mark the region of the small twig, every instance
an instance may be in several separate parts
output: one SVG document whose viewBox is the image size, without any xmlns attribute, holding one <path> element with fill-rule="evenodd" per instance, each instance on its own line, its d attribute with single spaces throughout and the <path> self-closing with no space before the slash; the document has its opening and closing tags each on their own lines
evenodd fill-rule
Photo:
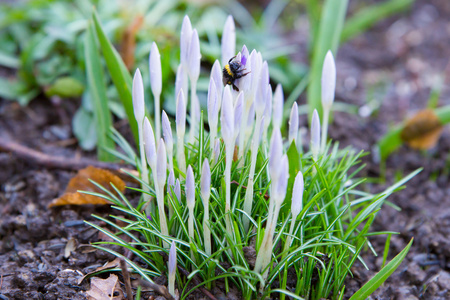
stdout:
<svg viewBox="0 0 450 300">
<path fill-rule="evenodd" d="M 204 287 L 200 286 L 199 288 L 202 293 L 206 296 L 212 300 L 218 300 L 209 290 Z M 189 277 L 190 273 L 189 271 L 185 269 L 179 264 L 177 264 L 177 267 L 180 272 L 181 273 L 187 278 Z M 195 286 L 202 284 L 201 283 L 196 276 L 194 276 L 193 275 L 192 280 Z M 168 256 L 166 253 L 160 252 L 160 253 L 165 261 L 168 261 Z"/>
<path fill-rule="evenodd" d="M 104 162 L 83 158 L 79 158 L 77 159 L 64 157 L 52 156 L 24 146 L 15 142 L 1 138 L 0 139 L 0 151 L 10 152 L 15 156 L 28 162 L 39 165 L 42 165 L 49 169 L 79 170 L 88 167 L 86 166 L 91 166 L 112 171 L 122 178 L 128 181 L 136 181 L 119 170 L 126 169 L 125 165 L 114 163 Z"/>
<path fill-rule="evenodd" d="M 130 277 L 125 260 L 122 257 L 120 260 L 120 265 L 124 279 L 124 283 L 126 288 L 127 295 L 127 299 L 129 300 L 133 300 L 133 295 L 131 285 Z"/>
<path fill-rule="evenodd" d="M 145 288 L 149 288 L 155 291 L 166 298 L 167 299 L 171 300 L 175 300 L 175 298 L 171 295 L 166 287 L 146 280 L 141 279 L 140 281 L 140 285 Z"/>
</svg>

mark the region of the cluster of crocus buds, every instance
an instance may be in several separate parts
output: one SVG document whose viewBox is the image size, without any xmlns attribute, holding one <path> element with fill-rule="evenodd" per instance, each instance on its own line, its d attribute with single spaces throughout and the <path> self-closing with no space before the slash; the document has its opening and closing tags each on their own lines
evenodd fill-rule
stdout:
<svg viewBox="0 0 450 300">
<path fill-rule="evenodd" d="M 286 196 L 289 173 L 289 164 L 280 130 L 283 124 L 283 111 L 284 97 L 281 85 L 277 86 L 273 94 L 270 81 L 268 64 L 256 50 L 249 52 L 245 45 L 234 59 L 249 73 L 234 82 L 240 91 L 232 90 L 229 85 L 223 86 L 221 63 L 216 60 L 212 67 L 207 96 L 207 111 L 209 130 L 209 150 L 200 170 L 190 165 L 186 167 L 186 158 L 192 154 L 186 144 L 195 145 L 200 129 L 200 106 L 197 96 L 197 83 L 200 73 L 200 46 L 198 34 L 187 16 L 183 20 L 180 43 L 180 65 L 177 70 L 175 88 L 176 113 L 175 122 L 176 142 L 173 137 L 171 123 L 166 112 L 160 110 L 160 97 L 162 90 L 161 65 L 160 56 L 156 43 L 152 44 L 150 56 L 150 81 L 155 104 L 154 128 L 145 114 L 144 88 L 140 70 L 136 71 L 133 82 L 133 103 L 140 136 L 141 174 L 144 184 L 144 191 L 149 192 L 148 186 L 154 186 L 161 235 L 168 237 L 163 242 L 164 248 L 169 249 L 170 234 L 165 210 L 168 206 L 170 221 L 174 213 L 173 203 L 188 208 L 188 230 L 190 242 L 194 242 L 194 208 L 199 205 L 203 206 L 203 249 L 208 257 L 214 252 L 211 240 L 209 205 L 211 194 L 211 166 L 217 165 L 223 143 L 225 151 L 225 170 L 223 175 L 225 185 L 224 218 L 229 236 L 233 236 L 233 225 L 236 220 L 236 205 L 232 205 L 231 175 L 236 145 L 238 150 L 238 161 L 235 165 L 240 168 L 249 163 L 245 199 L 239 209 L 244 212 L 240 218 L 246 232 L 250 227 L 254 198 L 254 184 L 258 152 L 268 157 L 267 172 L 270 183 L 270 199 L 266 222 L 263 240 L 259 249 L 254 270 L 266 276 L 272 256 L 274 235 L 281 206 Z M 328 52 L 323 68 L 322 93 L 325 115 L 324 120 L 328 120 L 328 116 L 334 97 L 336 71 L 332 54 Z M 297 218 L 302 210 L 304 182 L 302 173 L 298 172 L 293 186 L 290 229 L 284 245 L 284 252 L 289 249 Z M 222 66 L 235 56 L 236 47 L 234 22 L 231 16 L 226 20 L 222 41 Z M 319 115 L 314 110 L 311 127 L 311 151 L 313 160 L 317 161 L 326 144 L 326 125 L 321 137 Z M 297 102 L 290 109 L 288 145 L 297 142 L 299 135 L 299 115 Z M 176 246 L 172 241 L 169 258 L 169 290 L 173 294 L 176 266 Z M 188 102 L 190 106 L 189 138 L 185 139 Z M 269 127 L 271 131 L 268 155 L 261 151 L 262 144 L 267 146 Z M 146 192 L 144 201 L 153 202 Z M 196 183 L 195 173 L 199 173 L 200 182 Z M 185 192 L 185 200 L 182 199 L 182 185 Z M 201 193 L 195 192 L 198 186 Z M 197 197 L 201 197 L 201 201 L 196 201 Z M 151 171 L 150 177 L 147 165 Z"/>
</svg>

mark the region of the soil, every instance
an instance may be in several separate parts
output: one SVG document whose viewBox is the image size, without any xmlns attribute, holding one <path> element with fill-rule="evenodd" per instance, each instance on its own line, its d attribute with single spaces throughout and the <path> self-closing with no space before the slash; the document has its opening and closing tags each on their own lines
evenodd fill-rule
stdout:
<svg viewBox="0 0 450 300">
<path fill-rule="evenodd" d="M 338 74 L 336 101 L 350 105 L 356 105 L 359 109 L 357 114 L 336 112 L 329 136 L 343 145 L 372 152 L 363 159 L 367 166 L 363 173 L 379 182 L 366 185 L 369 190 L 379 191 L 399 178 L 419 168 L 424 170 L 410 181 L 405 189 L 394 194 L 389 201 L 401 208 L 401 212 L 386 204 L 377 217 L 373 230 L 400 232 L 391 239 L 389 260 L 402 250 L 412 237 L 414 243 L 406 259 L 393 275 L 372 295 L 372 299 L 450 299 L 450 192 L 449 175 L 450 131 L 445 128 L 437 146 L 427 151 L 419 152 L 404 146 L 389 157 L 383 171 L 373 147 L 392 124 L 400 122 L 417 110 L 425 108 L 432 88 L 445 76 L 439 105 L 450 105 L 450 67 L 449 63 L 450 27 L 450 1 L 427 1 L 421 0 L 414 4 L 411 11 L 385 20 L 365 33 L 342 46 L 336 58 Z M 84 207 L 66 206 L 51 210 L 47 206 L 53 199 L 62 194 L 68 182 L 76 172 L 49 168 L 18 159 L 10 153 L 0 152 L 0 299 L 86 299 L 84 292 L 90 287 L 88 281 L 78 284 L 77 279 L 114 258 L 102 251 L 94 251 L 88 244 L 99 240 L 98 231 L 85 224 L 83 219 L 100 224 L 91 214 L 106 215 L 114 212 L 107 206 L 92 206 Z M 52 155 L 70 158 L 83 157 L 95 158 L 94 153 L 86 153 L 79 150 L 72 136 L 70 117 L 78 103 L 68 101 L 56 107 L 46 99 L 36 99 L 26 107 L 0 99 L 0 136 Z M 379 256 L 375 258 L 369 251 L 363 256 L 371 271 L 358 264 L 352 268 L 354 277 L 347 280 L 346 295 L 351 295 L 381 267 L 386 235 L 369 239 Z M 67 255 L 66 248 L 70 239 L 75 239 L 77 247 Z"/>
</svg>

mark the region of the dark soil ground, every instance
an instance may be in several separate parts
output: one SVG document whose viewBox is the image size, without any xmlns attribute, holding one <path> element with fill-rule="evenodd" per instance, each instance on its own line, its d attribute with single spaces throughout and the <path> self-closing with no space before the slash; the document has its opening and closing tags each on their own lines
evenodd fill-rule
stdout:
<svg viewBox="0 0 450 300">
<path fill-rule="evenodd" d="M 337 85 L 337 101 L 359 106 L 359 114 L 336 113 L 329 135 L 342 144 L 370 151 L 391 124 L 402 121 L 413 112 L 426 107 L 430 91 L 440 77 L 446 76 L 439 105 L 450 105 L 450 49 L 450 1 L 429 1 L 416 1 L 411 12 L 384 21 L 361 36 L 342 46 L 337 57 L 338 80 Z M 69 206 L 53 209 L 46 208 L 52 200 L 62 194 L 74 171 L 52 169 L 17 158 L 10 153 L 0 152 L 0 299 L 87 299 L 82 292 L 89 287 L 87 281 L 78 286 L 77 279 L 114 258 L 100 251 L 92 251 L 89 243 L 99 240 L 98 231 L 84 224 L 83 220 L 93 221 L 92 213 L 106 215 L 113 212 L 109 207 L 79 207 Z M 404 263 L 371 298 L 376 299 L 450 299 L 450 193 L 449 174 L 450 132 L 446 127 L 436 147 L 426 152 L 419 152 L 403 147 L 387 159 L 385 172 L 381 171 L 375 153 L 365 157 L 366 168 L 364 174 L 376 179 L 385 176 L 386 182 L 369 184 L 367 188 L 378 192 L 398 178 L 422 167 L 423 171 L 408 183 L 407 188 L 388 199 L 403 210 L 397 211 L 386 205 L 378 215 L 373 229 L 379 231 L 397 231 L 401 234 L 392 237 L 389 259 L 400 252 L 413 236 L 414 243 Z M 70 116 L 77 104 L 69 101 L 57 109 L 46 100 L 37 99 L 27 107 L 21 107 L 17 104 L 0 100 L 0 135 L 2 139 L 10 139 L 42 152 L 71 159 L 94 155 L 79 151 L 71 133 Z M 382 265 L 382 256 L 374 257 L 369 252 L 363 257 L 372 271 L 367 271 L 360 265 L 353 267 L 354 277 L 347 281 L 347 296 L 357 290 Z M 385 236 L 369 239 L 379 254 L 383 253 Z M 65 257 L 66 245 L 71 238 L 76 241 L 77 248 Z"/>
</svg>

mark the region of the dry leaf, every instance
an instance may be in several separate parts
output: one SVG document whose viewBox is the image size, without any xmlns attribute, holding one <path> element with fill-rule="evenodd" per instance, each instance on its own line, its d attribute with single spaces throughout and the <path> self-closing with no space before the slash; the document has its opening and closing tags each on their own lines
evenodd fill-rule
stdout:
<svg viewBox="0 0 450 300">
<path fill-rule="evenodd" d="M 107 263 L 103 266 L 99 267 L 95 270 L 86 274 L 78 280 L 78 284 L 82 284 L 80 283 L 87 277 L 100 271 L 111 269 L 118 267 L 120 264 L 120 258 L 117 258 L 112 261 Z"/>
<path fill-rule="evenodd" d="M 89 300 L 121 300 L 125 299 L 123 292 L 120 287 L 120 284 L 118 284 L 118 278 L 115 274 L 110 274 L 110 277 L 106 279 L 102 279 L 94 276 L 91 280 L 91 285 L 90 289 L 86 292 Z"/>
<path fill-rule="evenodd" d="M 103 198 L 97 196 L 89 195 L 77 192 L 78 191 L 86 191 L 105 194 L 102 190 L 89 181 L 90 179 L 115 194 L 115 192 L 111 185 L 112 183 L 119 191 L 123 192 L 125 188 L 125 183 L 117 176 L 106 170 L 88 166 L 88 167 L 79 171 L 76 176 L 71 179 L 66 189 L 65 194 L 58 198 L 53 200 L 47 207 L 66 205 L 102 204 L 106 204 L 110 203 Z"/>
<path fill-rule="evenodd" d="M 65 247 L 64 253 L 64 257 L 67 258 L 72 254 L 70 253 L 76 249 L 76 240 L 72 237 L 67 243 Z"/>
<path fill-rule="evenodd" d="M 123 60 L 126 66 L 129 70 L 133 67 L 135 58 L 134 54 L 136 46 L 136 34 L 141 27 L 144 19 L 142 15 L 138 15 L 133 21 L 126 29 L 123 34 L 120 49 L 121 49 L 120 53 Z"/>
<path fill-rule="evenodd" d="M 417 114 L 407 121 L 402 131 L 400 136 L 402 140 L 408 144 L 411 148 L 423 150 L 425 149 L 429 149 L 435 146 L 442 132 L 443 127 L 439 119 L 436 115 L 434 111 L 430 109 L 426 109 L 418 112 Z"/>
</svg>

